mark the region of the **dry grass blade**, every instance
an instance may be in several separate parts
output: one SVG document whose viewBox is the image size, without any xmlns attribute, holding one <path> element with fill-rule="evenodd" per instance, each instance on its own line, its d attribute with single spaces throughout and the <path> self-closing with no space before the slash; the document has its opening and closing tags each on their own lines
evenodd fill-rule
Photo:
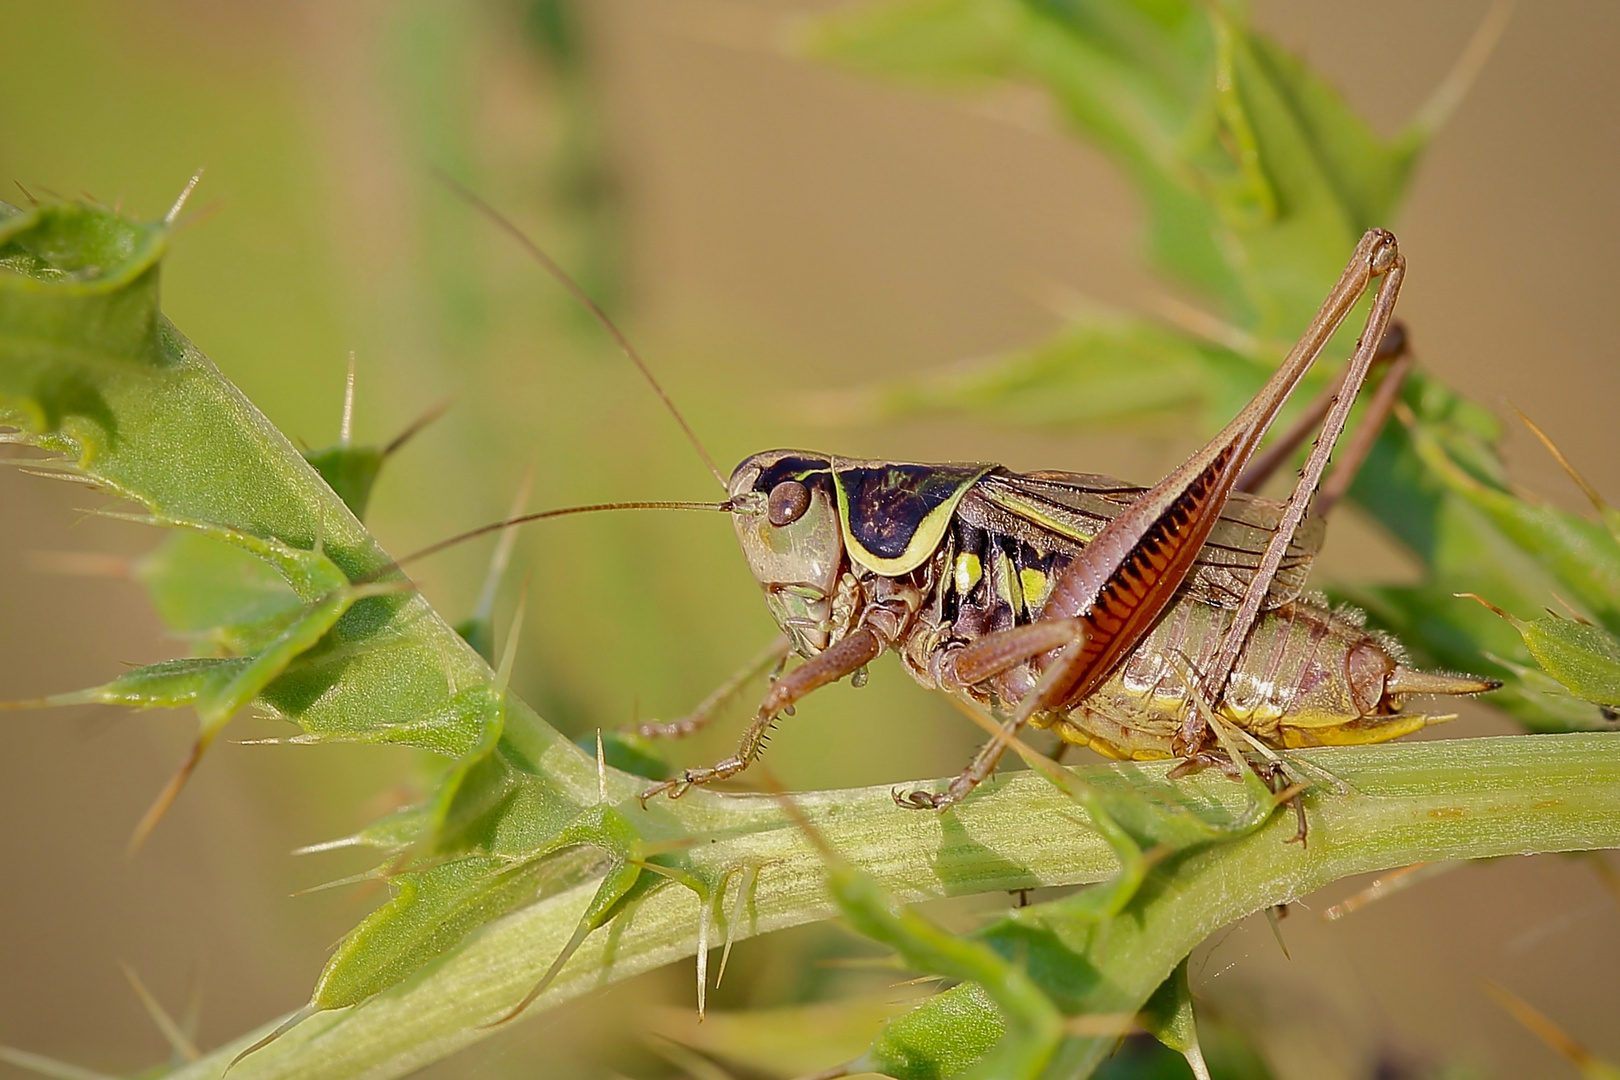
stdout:
<svg viewBox="0 0 1620 1080">
<path fill-rule="evenodd" d="M 1596 1056 L 1536 1008 L 1496 983 L 1486 982 L 1483 987 L 1491 997 L 1516 1020 L 1549 1047 L 1572 1064 L 1589 1080 L 1617 1080 L 1620 1076 L 1620 1068 Z"/>
<path fill-rule="evenodd" d="M 148 989 L 132 966 L 121 962 L 120 968 L 144 1008 L 176 1055 L 186 1061 L 195 1061 L 202 1055 L 194 1042 Z"/>
</svg>

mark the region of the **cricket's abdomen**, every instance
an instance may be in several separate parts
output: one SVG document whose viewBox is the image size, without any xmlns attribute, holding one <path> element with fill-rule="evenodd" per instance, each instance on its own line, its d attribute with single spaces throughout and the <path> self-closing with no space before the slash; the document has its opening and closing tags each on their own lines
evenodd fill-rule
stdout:
<svg viewBox="0 0 1620 1080">
<path fill-rule="evenodd" d="M 1390 645 L 1361 626 L 1358 619 L 1300 600 L 1265 614 L 1256 625 L 1219 702 L 1213 706 L 1215 715 L 1272 746 L 1285 748 L 1381 742 L 1408 734 L 1443 718 L 1402 711 L 1403 697 L 1420 686 L 1427 693 L 1475 693 L 1490 688 L 1491 683 L 1463 677 L 1419 675 L 1402 666 Z M 1173 742 L 1185 715 L 1206 705 L 1214 693 L 1198 685 L 1199 673 L 1209 668 L 1234 612 L 1197 603 L 1181 602 L 1174 606 L 1118 670 L 1078 707 L 1039 719 L 1069 742 L 1088 746 L 1110 757 L 1144 760 L 1179 756 Z"/>
</svg>

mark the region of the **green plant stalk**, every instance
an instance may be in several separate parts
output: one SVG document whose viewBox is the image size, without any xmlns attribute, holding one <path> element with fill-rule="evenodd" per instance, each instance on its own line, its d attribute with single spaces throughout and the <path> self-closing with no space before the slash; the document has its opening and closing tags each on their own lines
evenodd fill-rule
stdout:
<svg viewBox="0 0 1620 1080">
<path fill-rule="evenodd" d="M 1620 847 L 1620 734 L 1576 733 L 1326 749 L 1299 754 L 1343 779 L 1349 792 L 1318 791 L 1309 796 L 1310 846 L 1284 844 L 1295 824 L 1285 813 L 1250 837 L 1193 854 L 1160 877 L 1139 918 L 1112 927 L 1103 976 L 1117 987 L 1120 1003 L 1143 1002 L 1186 953 L 1216 929 L 1245 915 L 1301 896 L 1344 876 L 1428 861 Z M 1102 838 L 1077 819 L 1069 799 L 1032 774 L 1014 774 L 945 816 L 897 810 L 888 786 L 792 796 L 829 843 L 903 901 L 1101 880 L 1117 867 Z M 477 1026 L 498 1018 L 532 986 L 572 932 L 596 885 L 591 880 L 492 924 L 416 976 L 360 1006 L 316 1016 L 241 1062 L 230 1074 L 238 1079 L 397 1077 L 493 1033 Z M 746 923 L 734 929 L 741 938 L 831 916 L 822 859 L 778 804 L 769 797 L 701 793 L 670 807 L 699 836 L 712 840 L 689 850 L 695 865 L 762 864 Z M 667 885 L 649 894 L 619 921 L 593 934 L 534 1007 L 537 1011 L 694 953 L 700 905 L 694 892 Z M 1245 790 L 1208 770 L 1174 786 L 1190 803 L 1235 816 L 1244 808 Z M 1115 764 L 1079 769 L 1089 781 L 1140 785 L 1162 794 L 1165 765 Z M 173 1074 L 178 1078 L 210 1078 L 269 1028 L 243 1037 Z"/>
</svg>

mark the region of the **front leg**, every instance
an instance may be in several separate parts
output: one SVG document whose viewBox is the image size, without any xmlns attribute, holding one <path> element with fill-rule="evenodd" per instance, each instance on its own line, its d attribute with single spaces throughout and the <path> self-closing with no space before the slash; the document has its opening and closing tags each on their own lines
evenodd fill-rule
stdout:
<svg viewBox="0 0 1620 1080">
<path fill-rule="evenodd" d="M 862 625 L 849 635 L 775 682 L 770 688 L 755 717 L 743 737 L 735 754 L 707 768 L 690 769 L 643 792 L 640 798 L 643 805 L 653 796 L 667 792 L 671 798 L 678 798 L 694 785 L 701 785 L 733 776 L 747 768 L 761 751 L 765 734 L 778 717 L 806 695 L 821 687 L 837 681 L 865 667 L 883 651 L 883 643 L 871 628 Z"/>
<path fill-rule="evenodd" d="M 785 663 L 790 651 L 789 643 L 785 635 L 778 635 L 769 646 L 706 698 L 688 715 L 673 722 L 649 721 L 641 723 L 628 730 L 644 738 L 684 738 L 701 730 L 723 709 L 733 700 L 750 681 L 768 672 L 772 674 L 773 680 Z"/>
</svg>

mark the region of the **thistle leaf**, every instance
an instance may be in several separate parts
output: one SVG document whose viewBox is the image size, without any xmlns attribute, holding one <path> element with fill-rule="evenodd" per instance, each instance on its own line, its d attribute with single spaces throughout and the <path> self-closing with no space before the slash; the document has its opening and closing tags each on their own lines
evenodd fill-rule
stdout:
<svg viewBox="0 0 1620 1080">
<path fill-rule="evenodd" d="M 1620 707 L 1620 639 L 1605 629 L 1557 617 L 1549 617 L 1515 623 L 1531 653 L 1545 670 L 1577 696 L 1604 706 Z"/>
<path fill-rule="evenodd" d="M 396 817 L 387 844 L 513 865 L 512 850 L 531 856 L 598 795 L 595 764 L 525 708 L 509 708 L 494 674 L 392 569 L 392 561 L 312 467 L 158 311 L 160 263 L 168 232 L 93 206 L 55 204 L 24 213 L 0 204 L 0 420 L 105 490 L 143 507 L 136 519 L 179 531 L 140 571 L 170 625 L 239 657 L 173 660 L 133 672 L 71 699 L 148 706 L 194 705 L 201 725 L 197 749 L 155 808 L 166 805 L 203 749 L 232 714 L 252 703 L 298 725 L 306 738 L 401 742 L 433 750 L 448 759 L 441 790 L 422 812 Z M 322 983 L 375 990 L 404 976 L 484 920 L 509 909 L 524 873 L 473 873 L 466 866 L 425 870 L 387 907 L 392 917 L 432 928 L 417 953 L 396 944 L 374 956 L 375 931 L 357 930 Z M 635 783 L 614 778 L 620 798 Z"/>
</svg>

